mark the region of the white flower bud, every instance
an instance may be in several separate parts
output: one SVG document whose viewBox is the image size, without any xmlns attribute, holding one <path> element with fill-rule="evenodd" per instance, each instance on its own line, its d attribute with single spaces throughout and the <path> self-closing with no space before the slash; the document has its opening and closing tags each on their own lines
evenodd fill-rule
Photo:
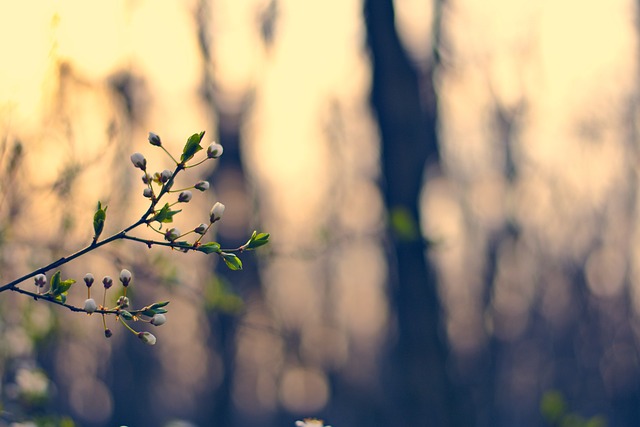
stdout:
<svg viewBox="0 0 640 427">
<path fill-rule="evenodd" d="M 164 314 L 158 313 L 159 314 L 155 314 L 149 322 L 155 326 L 159 326 L 163 325 L 166 321 L 166 318 Z"/>
<path fill-rule="evenodd" d="M 165 233 L 165 240 L 172 242 L 176 240 L 181 234 L 178 228 L 169 228 Z"/>
<path fill-rule="evenodd" d="M 152 178 L 152 177 L 149 173 L 145 172 L 142 177 L 142 181 L 144 184 L 148 184 L 151 182 Z"/>
<path fill-rule="evenodd" d="M 148 187 L 143 190 L 143 195 L 145 198 L 149 198 L 153 197 L 153 190 L 150 188 Z"/>
<path fill-rule="evenodd" d="M 146 168 L 146 160 L 144 156 L 140 153 L 137 152 L 132 155 L 131 156 L 131 160 L 134 166 L 144 171 Z"/>
<path fill-rule="evenodd" d="M 94 299 L 92 298 L 88 298 L 90 299 L 85 300 L 84 305 L 84 310 L 88 313 L 92 313 L 96 311 L 97 309 L 97 305 Z"/>
<path fill-rule="evenodd" d="M 196 189 L 200 191 L 204 191 L 208 190 L 210 185 L 209 182 L 205 181 L 199 181 L 195 186 Z"/>
<path fill-rule="evenodd" d="M 165 182 L 169 181 L 172 176 L 172 172 L 170 170 L 166 169 L 160 173 L 160 179 L 162 183 L 167 183 Z"/>
<path fill-rule="evenodd" d="M 225 209 L 225 205 L 219 202 L 216 202 L 212 208 L 210 212 L 210 222 L 213 223 L 221 219 L 223 215 Z"/>
<path fill-rule="evenodd" d="M 201 224 L 197 226 L 194 230 L 195 233 L 203 235 L 206 233 L 208 227 L 206 224 L 202 223 Z"/>
<path fill-rule="evenodd" d="M 188 190 L 185 190 L 180 193 L 178 198 L 178 202 L 184 203 L 188 203 L 192 198 L 192 192 Z"/>
<path fill-rule="evenodd" d="M 102 281 L 103 284 L 105 289 L 109 289 L 112 286 L 113 282 L 112 278 L 109 276 L 105 276 Z"/>
<path fill-rule="evenodd" d="M 129 298 L 124 296 L 120 296 L 117 301 L 117 306 L 121 308 L 128 308 L 130 303 Z"/>
<path fill-rule="evenodd" d="M 87 287 L 91 287 L 94 281 L 94 277 L 91 273 L 87 273 L 84 277 L 83 279 Z"/>
<path fill-rule="evenodd" d="M 130 271 L 126 269 L 122 269 L 119 278 L 122 283 L 124 287 L 128 286 L 132 279 L 132 275 Z"/>
<path fill-rule="evenodd" d="M 35 285 L 40 288 L 44 287 L 47 281 L 46 275 L 44 274 L 39 274 L 34 277 L 34 279 Z"/>
<path fill-rule="evenodd" d="M 149 141 L 151 145 L 158 146 L 158 147 L 162 145 L 160 137 L 156 134 L 152 132 L 149 132 L 148 141 Z"/>
<path fill-rule="evenodd" d="M 155 345 L 156 343 L 156 337 L 152 334 L 148 332 L 139 332 L 137 335 L 139 339 L 141 339 L 145 344 L 150 345 Z"/>
<path fill-rule="evenodd" d="M 215 142 L 213 142 L 208 146 L 207 150 L 207 154 L 208 158 L 218 159 L 223 153 L 224 150 L 222 145 L 219 144 Z"/>
</svg>

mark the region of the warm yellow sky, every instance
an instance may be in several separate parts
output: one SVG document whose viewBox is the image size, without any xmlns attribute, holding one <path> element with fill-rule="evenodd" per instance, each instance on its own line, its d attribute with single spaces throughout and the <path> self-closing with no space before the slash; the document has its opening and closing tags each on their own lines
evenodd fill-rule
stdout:
<svg viewBox="0 0 640 427">
<path fill-rule="evenodd" d="M 164 159 L 145 144 L 147 131 L 159 133 L 170 148 L 178 151 L 188 135 L 206 129 L 208 141 L 217 135 L 211 113 L 198 94 L 204 70 L 212 72 L 223 100 L 233 107 L 249 92 L 254 101 L 243 127 L 245 158 L 275 251 L 281 254 L 265 266 L 265 298 L 278 319 L 271 318 L 265 306 L 256 307 L 249 315 L 305 330 L 305 359 L 284 368 L 272 360 L 258 360 L 246 355 L 276 345 L 268 338 L 249 337 L 239 345 L 247 351 L 240 359 L 249 372 L 234 399 L 257 413 L 279 403 L 292 410 L 311 411 L 322 407 L 329 397 L 322 368 L 334 364 L 348 371 L 355 378 L 364 378 L 389 324 L 385 295 L 386 265 L 378 236 L 384 215 L 379 191 L 378 138 L 367 103 L 370 80 L 359 0 L 279 1 L 274 44 L 268 48 L 260 41 L 259 18 L 269 3 L 265 0 L 214 1 L 209 11 L 212 63 L 203 65 L 198 48 L 194 15 L 198 1 L 42 1 L 0 2 L 0 130 L 2 138 L 22 140 L 26 145 L 28 176 L 37 176 L 40 184 L 51 183 L 69 161 L 102 160 L 84 174 L 78 191 L 78 215 L 92 211 L 98 198 L 112 197 L 118 208 L 112 173 L 133 180 L 127 158 L 132 151 L 145 150 L 151 163 Z M 446 1 L 443 67 L 436 77 L 440 100 L 443 171 L 426 186 L 424 228 L 429 237 L 441 243 L 435 253 L 448 306 L 447 329 L 456 350 L 475 352 L 489 333 L 510 340 L 523 331 L 532 302 L 539 296 L 550 319 L 563 317 L 563 275 L 552 269 L 544 274 L 553 286 L 539 288 L 537 248 L 545 247 L 553 258 L 581 258 L 601 228 L 599 212 L 606 211 L 607 236 L 600 249 L 588 256 L 587 280 L 595 295 L 610 296 L 620 292 L 626 266 L 611 261 L 631 245 L 630 268 L 634 290 L 639 284 L 635 219 L 623 216 L 624 194 L 637 169 L 630 139 L 635 114 L 628 109 L 636 96 L 637 50 L 634 1 L 618 0 L 606 2 L 556 1 Z M 413 57 L 421 66 L 428 60 L 430 34 L 428 1 L 397 0 L 399 28 Z M 524 242 L 500 248 L 501 261 L 489 314 L 479 302 L 486 265 L 481 257 L 491 233 L 513 219 L 523 228 Z M 506 183 L 502 172 L 504 152 L 492 115 L 497 105 L 512 113 L 519 130 L 513 143 L 520 176 L 514 183 Z M 189 354 L 179 351 L 183 342 L 167 340 L 164 381 L 182 381 L 182 388 L 197 392 L 199 371 L 183 376 L 171 369 L 177 362 L 190 364 L 202 356 L 215 368 L 217 358 L 201 346 Z M 138 122 L 127 122 L 107 81 L 120 71 L 132 72 L 143 84 L 137 88 L 142 107 Z M 41 211 L 33 210 L 19 228 L 19 238 L 29 235 L 29 224 L 45 224 Z M 165 399 L 167 405 L 188 405 L 190 393 Z M 184 317 L 182 327 L 198 325 L 199 313 Z M 174 307 L 187 313 L 189 301 L 177 299 Z M 133 198 L 126 204 L 134 211 L 145 202 Z M 76 229 L 77 238 L 87 238 L 90 230 Z M 192 272 L 186 276 L 195 283 L 202 273 Z M 299 389 L 316 391 L 300 400 Z M 197 341 L 195 334 L 181 339 Z M 328 340 L 334 347 L 317 345 Z M 68 74 L 58 72 L 64 63 Z"/>
</svg>

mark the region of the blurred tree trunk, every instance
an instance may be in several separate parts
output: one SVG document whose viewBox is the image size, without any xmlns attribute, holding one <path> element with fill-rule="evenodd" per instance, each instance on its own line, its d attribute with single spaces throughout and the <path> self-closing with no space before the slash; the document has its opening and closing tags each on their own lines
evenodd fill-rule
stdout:
<svg viewBox="0 0 640 427">
<path fill-rule="evenodd" d="M 419 231 L 419 202 L 425 167 L 439 164 L 437 129 L 437 97 L 432 79 L 433 73 L 438 64 L 438 56 L 434 55 L 433 60 L 422 79 L 404 51 L 395 28 L 393 0 L 364 0 L 364 10 L 368 44 L 371 56 L 373 74 L 371 102 L 377 116 L 381 138 L 381 156 L 383 179 L 383 191 L 389 214 L 391 241 L 389 247 L 390 283 L 390 301 L 397 323 L 393 345 L 385 373 L 388 384 L 389 396 L 393 396 L 391 417 L 396 425 L 462 426 L 462 413 L 458 410 L 453 387 L 447 371 L 448 349 L 444 332 L 441 327 L 441 308 L 438 296 L 435 272 L 425 257 L 426 244 Z"/>
<path fill-rule="evenodd" d="M 236 217 L 245 219 L 236 222 L 231 226 L 221 221 L 218 229 L 219 233 L 216 239 L 223 248 L 236 247 L 245 242 L 249 235 L 251 215 L 247 212 L 252 206 L 248 189 L 246 173 L 242 158 L 241 141 L 241 127 L 250 105 L 247 94 L 235 103 L 230 103 L 225 108 L 219 100 L 225 89 L 217 85 L 212 70 L 213 54 L 209 37 L 212 32 L 209 20 L 211 0 L 200 0 L 195 16 L 197 22 L 199 46 L 203 61 L 203 79 L 201 89 L 201 95 L 211 114 L 212 122 L 210 127 L 218 127 L 217 142 L 224 146 L 224 155 L 219 159 L 217 167 L 206 179 L 212 183 L 220 201 L 231 200 L 235 201 Z M 218 353 L 221 359 L 223 369 L 222 380 L 215 390 L 210 390 L 210 395 L 206 397 L 200 418 L 204 425 L 225 426 L 242 425 L 232 401 L 233 388 L 235 380 L 237 341 L 239 318 L 237 314 L 219 312 L 214 309 L 209 314 L 209 318 L 213 351 Z M 233 283 L 233 293 L 245 294 L 247 290 L 258 288 L 260 282 L 256 261 L 249 252 L 242 255 L 244 269 L 240 272 L 232 272 L 222 263 L 218 263 L 215 272 L 216 278 L 224 283 Z"/>
</svg>

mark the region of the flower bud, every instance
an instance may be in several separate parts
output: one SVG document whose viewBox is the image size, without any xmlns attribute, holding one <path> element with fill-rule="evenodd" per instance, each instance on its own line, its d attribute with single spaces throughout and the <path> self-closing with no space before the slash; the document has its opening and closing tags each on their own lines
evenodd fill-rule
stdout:
<svg viewBox="0 0 640 427">
<path fill-rule="evenodd" d="M 200 181 L 195 185 L 195 189 L 199 190 L 200 191 L 204 191 L 208 190 L 210 185 L 209 182 L 205 181 Z"/>
<path fill-rule="evenodd" d="M 123 269 L 120 274 L 119 278 L 123 285 L 123 286 L 127 287 L 131 281 L 132 279 L 132 275 L 130 271 L 126 269 Z"/>
<path fill-rule="evenodd" d="M 208 227 L 206 224 L 202 223 L 201 224 L 197 226 L 194 230 L 194 232 L 198 234 L 203 235 L 206 233 Z"/>
<path fill-rule="evenodd" d="M 120 296 L 117 301 L 117 306 L 121 308 L 128 308 L 130 303 L 129 298 L 124 296 Z"/>
<path fill-rule="evenodd" d="M 155 314 L 149 322 L 155 326 L 159 326 L 163 325 L 166 321 L 166 318 L 164 314 L 158 313 L 159 314 Z"/>
<path fill-rule="evenodd" d="M 105 289 L 109 289 L 112 286 L 113 282 L 112 278 L 109 276 L 105 276 L 102 281 L 103 284 Z"/>
<path fill-rule="evenodd" d="M 192 198 L 192 192 L 188 190 L 185 190 L 180 193 L 178 198 L 178 202 L 184 203 L 188 203 Z"/>
<path fill-rule="evenodd" d="M 108 328 L 106 328 L 104 332 L 106 338 L 110 338 L 112 335 L 112 331 Z"/>
<path fill-rule="evenodd" d="M 223 146 L 215 142 L 213 142 L 208 146 L 207 150 L 207 154 L 208 158 L 218 159 L 223 153 Z"/>
<path fill-rule="evenodd" d="M 92 313 L 96 311 L 97 309 L 97 305 L 94 299 L 92 298 L 88 298 L 90 299 L 85 300 L 84 305 L 84 310 L 88 313 Z"/>
<path fill-rule="evenodd" d="M 210 222 L 213 223 L 221 219 L 225 209 L 225 205 L 219 202 L 216 202 L 212 208 L 210 212 Z"/>
<path fill-rule="evenodd" d="M 131 160 L 133 164 L 136 168 L 139 168 L 144 171 L 146 170 L 146 160 L 144 156 L 140 153 L 137 152 L 132 155 L 131 156 Z"/>
<path fill-rule="evenodd" d="M 143 190 L 143 196 L 146 198 L 152 198 L 153 196 L 153 190 L 150 188 L 148 187 Z"/>
<path fill-rule="evenodd" d="M 166 169 L 160 173 L 160 180 L 162 183 L 166 183 L 172 177 L 172 173 L 170 170 Z"/>
<path fill-rule="evenodd" d="M 142 181 L 144 184 L 148 184 L 151 182 L 152 178 L 152 177 L 149 173 L 145 172 L 142 177 Z"/>
<path fill-rule="evenodd" d="M 179 230 L 176 228 L 171 228 L 166 231 L 164 236 L 166 240 L 172 242 L 176 240 L 181 234 Z"/>
<path fill-rule="evenodd" d="M 139 332 L 137 335 L 139 339 L 141 339 L 145 344 L 150 345 L 155 345 L 156 343 L 156 337 L 152 334 L 148 332 Z"/>
<path fill-rule="evenodd" d="M 39 274 L 34 277 L 34 279 L 35 285 L 40 288 L 44 287 L 46 283 L 47 279 L 45 274 Z"/>
<path fill-rule="evenodd" d="M 160 147 L 162 145 L 160 137 L 156 134 L 152 132 L 149 132 L 148 140 L 150 144 L 156 146 Z"/>
<path fill-rule="evenodd" d="M 91 287 L 94 281 L 94 277 L 91 273 L 87 273 L 84 277 L 83 279 L 87 287 Z"/>
</svg>

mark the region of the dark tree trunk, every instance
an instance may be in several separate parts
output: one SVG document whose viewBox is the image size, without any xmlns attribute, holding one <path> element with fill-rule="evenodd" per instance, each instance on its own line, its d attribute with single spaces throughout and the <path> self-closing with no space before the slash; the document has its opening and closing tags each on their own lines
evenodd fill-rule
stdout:
<svg viewBox="0 0 640 427">
<path fill-rule="evenodd" d="M 394 13 L 392 0 L 365 0 L 364 7 L 368 44 L 372 60 L 373 78 L 371 93 L 371 102 L 378 119 L 382 147 L 381 151 L 383 179 L 382 187 L 391 220 L 389 253 L 390 263 L 390 303 L 396 317 L 397 324 L 388 366 L 387 379 L 392 408 L 391 416 L 395 425 L 432 426 L 462 426 L 462 414 L 458 411 L 453 386 L 447 372 L 448 350 L 444 333 L 441 327 L 441 310 L 433 267 L 425 259 L 426 244 L 419 232 L 409 233 L 397 233 L 393 218 L 397 216 L 411 229 L 412 224 L 417 227 L 420 215 L 419 200 L 425 167 L 439 163 L 437 128 L 437 99 L 432 80 L 437 56 L 425 76 L 420 76 L 403 49 L 394 25 Z"/>
</svg>

